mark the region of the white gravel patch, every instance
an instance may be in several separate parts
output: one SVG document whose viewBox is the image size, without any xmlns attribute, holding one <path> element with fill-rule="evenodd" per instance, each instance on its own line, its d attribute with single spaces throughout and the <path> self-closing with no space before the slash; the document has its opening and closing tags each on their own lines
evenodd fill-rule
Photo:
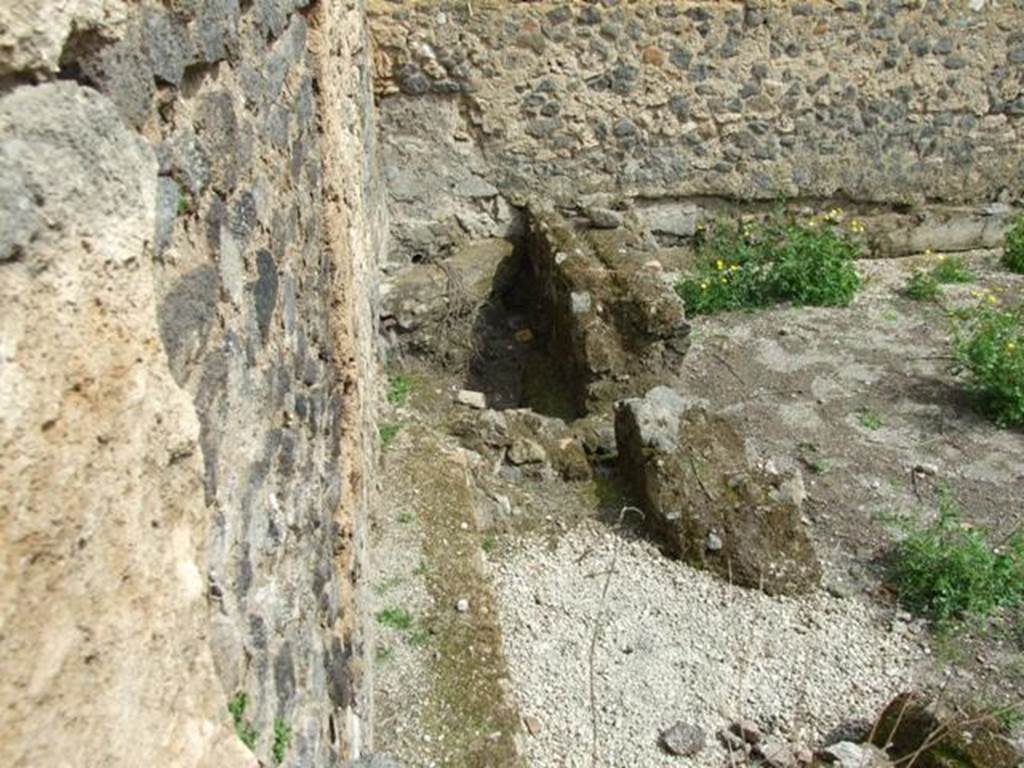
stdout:
<svg viewBox="0 0 1024 768">
<path fill-rule="evenodd" d="M 733 720 L 746 717 L 799 744 L 814 744 L 825 732 L 850 719 L 871 719 L 891 696 L 910 686 L 914 664 L 928 652 L 905 624 L 884 619 L 877 610 L 855 599 L 838 599 L 821 592 L 798 599 L 776 598 L 732 586 L 666 558 L 647 542 L 622 539 L 607 528 L 589 521 L 568 533 L 553 547 L 548 539 L 532 538 L 492 567 L 506 654 L 515 695 L 523 717 L 540 721 L 538 733 L 523 736 L 529 766 L 590 766 L 592 734 L 589 659 L 591 639 L 609 566 L 618 541 L 619 554 L 604 609 L 595 659 L 600 758 L 604 766 L 728 766 L 728 755 L 714 734 Z M 669 757 L 658 747 L 658 733 L 680 719 L 704 728 L 708 745 L 694 758 Z"/>
</svg>

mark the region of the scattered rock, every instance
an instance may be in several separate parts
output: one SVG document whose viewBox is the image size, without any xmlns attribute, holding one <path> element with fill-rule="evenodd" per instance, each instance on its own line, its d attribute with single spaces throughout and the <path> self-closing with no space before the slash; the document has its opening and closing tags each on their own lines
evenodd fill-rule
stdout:
<svg viewBox="0 0 1024 768">
<path fill-rule="evenodd" d="M 623 226 L 623 219 L 620 214 L 610 209 L 590 207 L 586 208 L 584 212 L 593 227 L 600 229 L 615 229 Z"/>
<path fill-rule="evenodd" d="M 543 463 L 547 460 L 547 455 L 543 447 L 535 441 L 527 438 L 520 438 L 513 441 L 508 452 L 508 460 L 513 464 L 517 466 L 527 464 Z"/>
<path fill-rule="evenodd" d="M 468 599 L 462 598 L 456 602 L 456 610 L 460 613 L 468 613 L 470 606 Z"/>
<path fill-rule="evenodd" d="M 540 720 L 534 716 L 530 715 L 526 715 L 523 719 L 524 724 L 528 732 L 531 736 L 535 736 L 539 734 L 542 728 Z"/>
<path fill-rule="evenodd" d="M 809 591 L 819 586 L 821 571 L 806 529 L 801 523 L 802 480 L 797 480 L 798 470 L 768 472 L 749 464 L 743 439 L 727 418 L 698 407 L 688 407 L 683 398 L 666 387 L 656 387 L 645 396 L 616 403 L 615 424 L 620 468 L 639 494 L 646 512 L 645 523 L 670 551 L 695 566 L 706 568 L 741 586 L 760 588 L 770 594 L 791 594 Z"/>
<path fill-rule="evenodd" d="M 475 409 L 482 410 L 487 408 L 486 398 L 483 392 L 468 390 L 460 390 L 456 395 L 456 401 L 461 404 Z"/>
<path fill-rule="evenodd" d="M 692 756 L 701 751 L 705 745 L 705 732 L 697 726 L 682 722 L 678 722 L 660 734 L 660 741 L 664 749 L 671 754 L 682 756 Z"/>
<path fill-rule="evenodd" d="M 754 752 L 764 759 L 764 764 L 772 768 L 796 768 L 799 762 L 791 744 L 775 736 L 769 736 L 755 746 Z"/>
<path fill-rule="evenodd" d="M 890 764 L 884 752 L 872 744 L 860 744 L 847 741 L 843 741 L 826 747 L 823 751 L 824 756 L 839 768 L 885 768 Z"/>
<path fill-rule="evenodd" d="M 737 720 L 731 724 L 730 729 L 732 733 L 739 737 L 746 743 L 753 744 L 757 744 L 762 740 L 763 736 L 762 732 L 758 724 L 750 720 Z"/>
</svg>

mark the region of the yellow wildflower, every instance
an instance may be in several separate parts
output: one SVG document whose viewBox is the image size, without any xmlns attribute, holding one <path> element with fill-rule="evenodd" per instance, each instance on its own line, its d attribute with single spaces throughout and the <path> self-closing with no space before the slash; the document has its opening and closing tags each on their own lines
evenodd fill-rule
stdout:
<svg viewBox="0 0 1024 768">
<path fill-rule="evenodd" d="M 701 288 L 701 290 L 707 290 L 708 286 L 709 285 L 705 282 L 702 282 L 700 286 Z"/>
<path fill-rule="evenodd" d="M 1016 345 L 1015 343 L 1011 341 L 1012 342 L 1007 342 L 1006 346 L 1006 350 L 1011 352 L 1016 349 Z"/>
<path fill-rule="evenodd" d="M 724 264 L 723 260 L 719 259 L 716 262 L 716 267 L 719 271 L 723 270 L 725 265 Z"/>
<path fill-rule="evenodd" d="M 986 298 L 988 302 L 993 304 L 998 302 L 998 299 L 993 295 L 989 294 Z"/>
</svg>

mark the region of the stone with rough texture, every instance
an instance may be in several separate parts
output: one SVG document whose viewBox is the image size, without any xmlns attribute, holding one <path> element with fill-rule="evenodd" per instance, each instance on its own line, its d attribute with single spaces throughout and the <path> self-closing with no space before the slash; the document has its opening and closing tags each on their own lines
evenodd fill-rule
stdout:
<svg viewBox="0 0 1024 768">
<path fill-rule="evenodd" d="M 0 484 L 4 489 L 0 518 L 0 612 L 4 616 L 0 647 L 7 671 L 0 681 L 0 759 L 6 765 L 106 765 L 255 766 L 231 729 L 207 642 L 205 552 L 208 516 L 202 501 L 199 426 L 187 394 L 176 385 L 167 368 L 156 322 L 153 268 L 145 248 L 154 228 L 157 165 L 150 150 L 120 123 L 109 99 L 70 83 L 18 88 L 0 100 L 0 158 L 21 187 L 42 193 L 32 203 L 45 225 L 11 260 L 0 264 L 0 295 L 4 309 L 0 327 Z M 0 209 L 0 229 L 21 210 Z"/>
<path fill-rule="evenodd" d="M 628 228 L 575 232 L 563 217 L 539 205 L 530 208 L 527 250 L 538 304 L 533 325 L 550 330 L 549 354 L 571 388 L 572 399 L 579 413 L 598 412 L 617 398 L 641 394 L 656 383 L 673 380 L 688 349 L 690 327 L 685 318 L 683 303 L 664 274 L 647 266 L 639 236 Z"/>
<path fill-rule="evenodd" d="M 292 730 L 283 765 L 331 766 L 372 740 L 359 585 L 353 579 L 363 555 L 374 458 L 373 399 L 376 363 L 371 347 L 377 254 L 383 245 L 383 200 L 378 182 L 365 20 L 360 0 L 315 4 L 300 0 L 174 0 L 128 4 L 114 0 L 30 0 L 0 4 L 0 72 L 5 107 L 0 165 L 0 278 L 5 296 L 0 350 L 2 470 L 18 470 L 2 519 L 25 530 L 0 533 L 0 553 L 26 617 L 2 600 L 4 656 L 21 670 L 0 682 L 0 752 L 8 765 L 232 765 L 252 762 L 232 729 L 225 705 L 238 693 L 247 694 L 245 718 L 262 736 L 252 747 L 262 764 L 272 763 L 274 721 L 281 718 Z"/>
<path fill-rule="evenodd" d="M 851 742 L 838 742 L 825 748 L 823 752 L 837 768 L 886 768 L 891 765 L 886 755 L 883 751 L 871 744 L 859 744 Z"/>
<path fill-rule="evenodd" d="M 940 701 L 931 699 L 921 694 L 905 693 L 896 697 L 885 707 L 873 729 L 872 744 L 886 750 L 893 761 L 901 764 L 920 751 L 913 760 L 915 766 L 922 768 L 997 768 L 1018 766 L 1024 757 L 1005 736 L 1002 725 L 993 716 L 971 711 L 954 710 Z"/>
<path fill-rule="evenodd" d="M 461 390 L 456 393 L 456 402 L 469 407 L 480 410 L 486 409 L 487 405 L 486 398 L 484 393 L 470 390 Z"/>
<path fill-rule="evenodd" d="M 703 730 L 696 726 L 682 722 L 678 722 L 661 733 L 659 738 L 664 749 L 671 754 L 679 756 L 694 756 L 704 748 L 706 738 Z"/>
<path fill-rule="evenodd" d="M 1022 82 L 1024 6 L 1016 2 L 987 3 L 972 15 L 964 2 L 904 2 L 837 3 L 825 14 L 821 3 L 719 4 L 690 0 L 669 4 L 607 2 L 570 4 L 577 21 L 552 25 L 565 9 L 551 2 L 475 2 L 471 13 L 449 12 L 442 2 L 399 3 L 374 0 L 368 5 L 375 46 L 374 84 L 381 114 L 381 141 L 385 162 L 416 183 L 391 188 L 389 206 L 395 229 L 395 259 L 406 260 L 409 252 L 438 252 L 465 233 L 464 221 L 483 236 L 504 236 L 511 220 L 502 202 L 514 204 L 525 195 L 541 194 L 560 205 L 575 206 L 582 197 L 603 193 L 643 208 L 660 239 L 688 238 L 699 221 L 693 206 L 726 201 L 771 205 L 781 198 L 802 199 L 827 210 L 838 200 L 862 203 L 866 213 L 901 213 L 904 227 L 885 227 L 880 239 L 902 248 L 919 215 L 936 206 L 1020 200 L 1024 191 L 1020 146 L 1024 138 L 1024 92 Z M 978 222 L 970 211 L 959 211 L 965 225 L 909 235 L 916 242 L 982 243 L 998 233 L 998 221 Z M 491 208 L 458 194 L 461 179 L 483 178 L 499 191 Z M 414 90 L 404 84 L 409 71 L 422 78 Z M 873 239 L 874 222 L 866 222 L 866 237 Z"/>
<path fill-rule="evenodd" d="M 684 400 L 659 387 L 644 397 L 620 401 L 615 408 L 615 429 L 621 469 L 640 495 L 646 516 L 644 524 L 659 536 L 671 552 L 696 566 L 709 569 L 733 583 L 774 593 L 801 593 L 815 588 L 820 580 L 820 568 L 807 533 L 800 521 L 799 494 L 793 493 L 791 485 L 802 485 L 790 474 L 773 473 L 750 465 L 742 438 L 727 419 L 699 408 L 688 408 Z M 720 547 L 707 546 L 712 534 Z"/>
</svg>

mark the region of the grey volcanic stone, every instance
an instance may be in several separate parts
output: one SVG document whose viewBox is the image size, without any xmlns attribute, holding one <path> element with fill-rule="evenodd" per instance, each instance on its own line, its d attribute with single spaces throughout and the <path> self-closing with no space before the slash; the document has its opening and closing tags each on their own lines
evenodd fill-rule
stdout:
<svg viewBox="0 0 1024 768">
<path fill-rule="evenodd" d="M 211 266 L 202 266 L 182 276 L 159 305 L 157 314 L 162 338 L 172 372 L 179 383 L 184 382 L 186 366 L 197 359 L 203 353 L 211 327 L 216 316 L 219 282 L 216 270 Z"/>
<path fill-rule="evenodd" d="M 704 748 L 706 739 L 704 731 L 700 728 L 691 724 L 678 722 L 660 734 L 660 741 L 664 749 L 671 754 L 681 756 L 693 756 Z"/>
</svg>

